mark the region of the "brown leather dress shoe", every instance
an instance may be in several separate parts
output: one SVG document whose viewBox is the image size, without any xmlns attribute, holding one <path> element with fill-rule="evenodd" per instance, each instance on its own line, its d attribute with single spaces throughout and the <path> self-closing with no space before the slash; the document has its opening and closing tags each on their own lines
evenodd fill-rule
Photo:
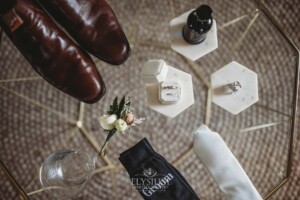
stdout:
<svg viewBox="0 0 300 200">
<path fill-rule="evenodd" d="M 98 73 L 94 63 L 89 56 L 74 43 L 52 20 L 34 0 L 16 0 L 13 5 L 11 0 L 0 0 L 0 25 L 14 44 L 33 67 L 42 77 L 55 87 L 64 92 L 81 101 L 88 103 L 93 103 L 99 100 L 105 93 L 105 86 L 101 76 Z"/>
<path fill-rule="evenodd" d="M 112 9 L 105 0 L 39 0 L 39 1 L 55 20 L 60 23 L 79 44 L 90 53 L 104 61 L 114 65 L 119 65 L 125 62 L 130 54 L 130 47 L 126 37 Z"/>
</svg>

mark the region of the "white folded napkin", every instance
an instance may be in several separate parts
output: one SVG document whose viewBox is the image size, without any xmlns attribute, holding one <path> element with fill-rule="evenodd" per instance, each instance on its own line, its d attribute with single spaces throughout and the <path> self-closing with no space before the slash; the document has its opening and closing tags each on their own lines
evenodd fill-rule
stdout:
<svg viewBox="0 0 300 200">
<path fill-rule="evenodd" d="M 234 156 L 228 147 L 218 133 L 211 131 L 206 125 L 202 125 L 195 131 L 194 136 L 194 151 L 198 157 L 211 174 L 218 185 L 220 189 L 224 194 L 226 199 L 231 200 L 261 200 L 262 198 L 252 183 L 240 164 Z"/>
</svg>

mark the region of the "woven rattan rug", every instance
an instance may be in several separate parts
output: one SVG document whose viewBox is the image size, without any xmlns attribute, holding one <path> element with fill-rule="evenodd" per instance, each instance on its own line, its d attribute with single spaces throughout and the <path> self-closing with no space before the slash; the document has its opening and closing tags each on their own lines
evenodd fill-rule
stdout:
<svg viewBox="0 0 300 200">
<path fill-rule="evenodd" d="M 121 138 L 114 138 L 106 160 L 98 160 L 96 174 L 79 199 L 84 200 L 141 199 L 140 195 L 132 187 L 126 171 L 122 168 L 118 160 L 118 155 L 144 137 L 148 138 L 156 150 L 179 169 L 191 184 L 201 198 L 215 200 L 222 199 L 222 195 L 212 179 L 202 165 L 190 151 L 193 139 L 191 133 L 196 127 L 207 120 L 205 116 L 207 91 L 204 79 L 194 79 L 196 102 L 194 107 L 183 113 L 173 120 L 168 119 L 146 108 L 145 94 L 136 89 L 141 86 L 140 71 L 143 62 L 148 59 L 163 58 L 171 65 L 184 70 L 188 62 L 169 48 L 168 26 L 170 19 L 202 3 L 198 1 L 162 0 L 157 1 L 149 0 L 110 0 L 111 5 L 116 13 L 131 43 L 132 54 L 128 61 L 121 67 L 110 66 L 99 60 L 95 59 L 98 68 L 105 80 L 109 94 L 95 105 L 84 105 L 56 90 L 39 77 L 11 43 L 8 38 L 4 35 L 0 51 L 0 110 L 1 114 L 0 127 L 0 157 L 11 171 L 21 185 L 28 193 L 39 189 L 38 172 L 40 166 L 46 156 L 57 149 L 81 147 L 92 152 L 101 145 L 105 137 L 99 125 L 98 118 L 105 112 L 113 97 L 120 94 L 129 93 L 137 113 L 148 118 L 141 130 L 134 131 L 128 136 Z M 240 161 L 248 174 L 261 193 L 266 193 L 280 177 L 280 171 L 284 169 L 284 165 L 287 161 L 285 126 L 276 129 L 276 136 L 267 133 L 273 132 L 273 128 L 261 130 L 261 134 L 235 135 L 223 135 L 226 142 Z M 267 1 L 268 5 L 287 31 L 299 46 L 299 15 L 300 3 L 296 0 L 282 0 L 277 2 Z M 230 120 L 230 114 L 215 106 L 212 110 L 211 118 L 221 121 L 212 125 L 215 130 L 222 132 L 222 128 L 230 131 L 230 127 L 250 127 L 255 120 L 264 122 L 264 117 L 268 116 L 275 119 L 279 117 L 276 112 L 267 112 L 256 109 L 245 111 L 244 116 L 249 112 L 255 113 L 256 119 L 244 117 Z M 237 17 L 248 13 L 252 13 L 255 7 L 247 1 L 234 0 L 206 2 L 213 5 L 213 9 L 222 11 L 222 13 L 215 13 L 215 17 L 220 19 L 220 24 L 225 23 L 232 14 Z M 300 186 L 299 148 L 295 151 L 292 180 L 277 192 L 271 199 L 298 199 L 300 195 Z M 195 64 L 207 76 L 222 65 L 230 53 L 217 54 L 218 59 L 205 58 Z M 240 22 L 232 35 L 220 34 L 225 40 L 220 39 L 225 45 L 229 45 L 235 41 L 247 26 L 252 18 Z M 6 180 L 0 178 L 0 200 L 18 199 Z M 273 49 L 266 55 L 271 57 L 269 65 L 286 62 L 279 55 L 281 49 Z M 262 22 L 253 28 L 259 32 L 258 36 L 276 43 L 269 32 L 260 32 L 268 23 Z M 274 74 L 266 72 L 266 76 L 272 76 L 275 85 L 280 84 L 279 75 L 288 77 L 290 72 L 286 69 Z M 288 103 L 284 99 L 273 103 L 277 110 L 285 110 Z M 243 58 L 247 64 L 257 57 L 257 52 L 249 50 L 247 58 Z M 49 199 L 46 193 L 42 192 L 29 196 L 33 199 Z M 84 129 L 79 130 L 76 124 L 77 119 L 82 119 L 85 125 Z M 199 75 L 197 69 L 189 68 L 189 72 L 195 77 Z M 277 97 L 277 92 L 266 93 L 270 99 Z M 268 46 L 261 45 L 261 52 L 269 52 Z M 250 37 L 245 41 L 249 43 L 257 40 Z M 300 143 L 298 136 L 295 144 L 299 147 Z M 216 66 L 216 68 L 204 67 L 202 66 Z M 163 130 L 165 134 L 158 134 Z M 240 57 L 246 56 L 241 53 Z"/>
</svg>

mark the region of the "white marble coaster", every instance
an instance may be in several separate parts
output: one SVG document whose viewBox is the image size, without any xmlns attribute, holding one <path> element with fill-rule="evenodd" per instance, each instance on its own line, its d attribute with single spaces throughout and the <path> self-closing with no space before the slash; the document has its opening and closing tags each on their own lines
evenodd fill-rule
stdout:
<svg viewBox="0 0 300 200">
<path fill-rule="evenodd" d="M 146 86 L 147 98 L 147 103 L 150 108 L 168 117 L 173 118 L 175 117 L 189 107 L 194 104 L 194 97 L 193 88 L 192 77 L 191 75 L 187 73 L 177 69 L 170 66 L 168 66 L 168 73 L 165 81 L 176 81 L 180 82 L 181 86 L 181 99 L 175 104 L 171 104 L 167 105 L 163 104 L 159 101 L 159 85 L 157 84 L 147 84 Z"/>
<path fill-rule="evenodd" d="M 234 61 L 233 61 L 228 64 L 211 75 L 212 100 L 216 104 L 231 113 L 236 115 L 247 108 L 255 103 L 259 100 L 258 95 L 258 83 L 257 74 L 244 66 Z M 240 83 L 241 87 L 237 87 L 238 91 L 233 93 L 228 85 L 234 82 L 237 81 Z"/>
<path fill-rule="evenodd" d="M 213 25 L 211 29 L 207 34 L 206 38 L 202 43 L 194 45 L 189 43 L 185 41 L 182 35 L 182 31 L 183 27 L 186 23 L 188 15 L 195 9 L 193 9 L 177 17 L 170 21 L 170 30 L 171 44 L 171 48 L 175 51 L 181 54 L 191 60 L 194 61 L 205 55 L 218 48 L 217 29 L 216 22 L 217 21 L 213 20 Z"/>
</svg>

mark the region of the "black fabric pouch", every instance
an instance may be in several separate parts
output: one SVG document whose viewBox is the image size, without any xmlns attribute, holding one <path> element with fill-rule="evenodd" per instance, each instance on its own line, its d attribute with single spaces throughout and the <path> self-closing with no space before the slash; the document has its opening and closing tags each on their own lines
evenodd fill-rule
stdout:
<svg viewBox="0 0 300 200">
<path fill-rule="evenodd" d="M 146 200 L 199 200 L 199 198 L 193 190 L 189 184 L 177 169 L 170 164 L 160 155 L 156 153 L 146 138 L 137 143 L 137 144 L 121 154 L 119 159 L 128 172 L 130 176 L 131 181 L 134 187 L 138 190 L 142 197 Z"/>
</svg>

